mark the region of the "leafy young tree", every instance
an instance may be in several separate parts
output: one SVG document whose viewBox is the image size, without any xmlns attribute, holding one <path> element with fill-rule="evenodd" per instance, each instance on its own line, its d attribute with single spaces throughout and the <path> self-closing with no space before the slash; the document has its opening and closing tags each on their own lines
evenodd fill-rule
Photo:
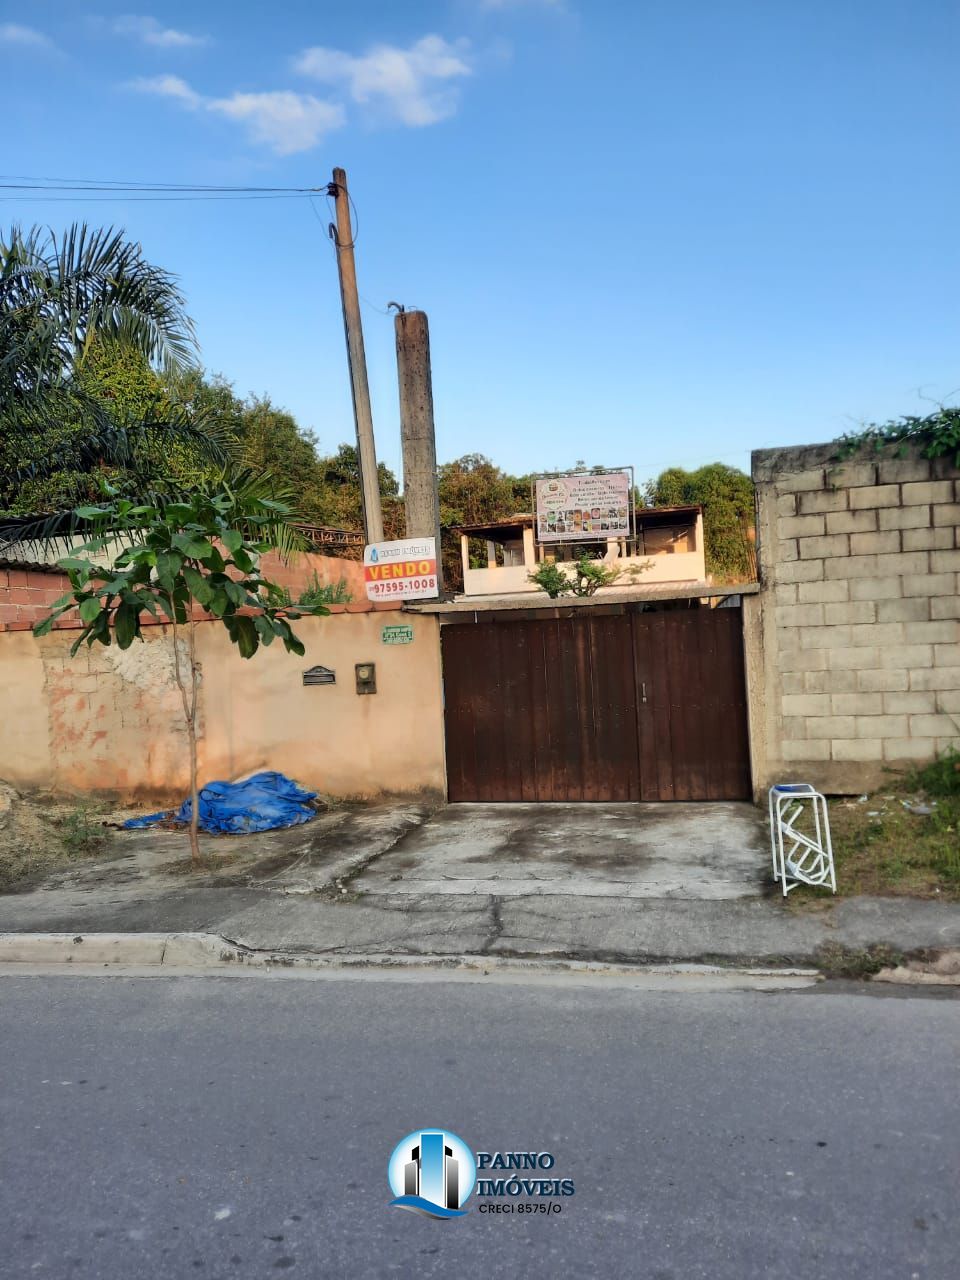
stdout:
<svg viewBox="0 0 960 1280">
<path fill-rule="evenodd" d="M 126 343 L 98 336 L 90 342 L 83 362 L 73 371 L 72 380 L 79 390 L 117 411 L 118 415 L 128 414 L 145 415 L 159 403 L 172 404 L 177 400 L 170 387 L 158 371 L 154 369 L 142 351 Z"/>
<path fill-rule="evenodd" d="M 692 471 L 671 467 L 645 486 L 647 503 L 654 506 L 703 505 L 706 564 L 707 572 L 738 582 L 752 577 L 755 571 L 752 553 L 752 540 L 755 517 L 753 482 L 744 472 L 717 462 Z"/>
<path fill-rule="evenodd" d="M 142 619 L 145 614 L 170 623 L 172 630 L 175 679 L 180 692 L 188 738 L 191 798 L 190 849 L 195 864 L 199 858 L 198 825 L 197 716 L 200 675 L 196 647 L 196 609 L 205 610 L 222 623 L 243 658 L 252 658 L 259 648 L 279 640 L 287 651 L 302 655 L 305 649 L 289 624 L 304 614 L 321 615 L 330 612 L 320 600 L 291 606 L 288 595 L 260 572 L 260 555 L 279 543 L 293 512 L 283 504 L 257 494 L 254 486 L 239 492 L 226 485 L 210 492 L 199 488 L 176 502 L 136 503 L 113 493 L 107 503 L 78 509 L 75 515 L 95 533 L 79 552 L 58 561 L 69 575 L 70 589 L 33 630 L 38 637 L 50 631 L 57 618 L 76 609 L 83 628 L 70 650 L 74 655 L 82 644 L 116 644 L 123 650 L 142 637 Z M 108 567 L 89 557 L 106 550 L 112 555 Z M 180 634 L 186 632 L 186 658 L 181 653 Z"/>
</svg>

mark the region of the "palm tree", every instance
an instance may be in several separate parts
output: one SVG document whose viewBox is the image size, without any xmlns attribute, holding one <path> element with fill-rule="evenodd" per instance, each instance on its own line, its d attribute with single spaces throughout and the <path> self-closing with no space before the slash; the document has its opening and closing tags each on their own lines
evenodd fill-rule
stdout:
<svg viewBox="0 0 960 1280">
<path fill-rule="evenodd" d="M 145 261 L 141 247 L 111 228 L 95 230 L 73 224 L 60 239 L 52 230 L 12 228 L 8 238 L 0 239 L 0 405 L 6 406 L 11 398 L 65 385 L 95 339 L 115 340 L 135 346 L 149 361 L 181 369 L 194 363 L 196 348 L 193 326 L 184 309 L 184 299 L 172 274 Z"/>
<path fill-rule="evenodd" d="M 7 473 L 0 476 L 0 506 L 20 512 L 19 519 L 4 519 L 0 545 L 47 538 L 76 526 L 70 511 L 23 511 L 22 487 L 65 472 L 72 488 L 63 506 L 73 507 L 87 495 L 93 474 L 106 470 L 123 475 L 131 492 L 164 487 L 155 465 L 169 443 L 187 443 L 202 459 L 222 465 L 225 459 L 225 434 L 212 416 L 195 414 L 160 398 L 142 414 L 121 413 L 90 395 L 81 384 L 83 364 L 97 342 L 128 346 L 170 374 L 195 369 L 197 352 L 193 326 L 175 277 L 145 260 L 141 247 L 113 228 L 95 230 L 74 224 L 60 238 L 53 230 L 13 228 L 0 242 L 0 431 L 7 442 Z"/>
</svg>

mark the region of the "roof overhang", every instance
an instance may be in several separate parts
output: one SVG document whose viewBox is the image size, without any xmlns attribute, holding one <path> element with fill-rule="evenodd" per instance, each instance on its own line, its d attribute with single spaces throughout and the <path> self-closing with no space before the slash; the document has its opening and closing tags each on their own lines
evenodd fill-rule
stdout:
<svg viewBox="0 0 960 1280">
<path fill-rule="evenodd" d="M 449 526 L 454 533 L 473 537 L 497 539 L 515 531 L 521 537 L 523 528 L 533 528 L 534 517 L 527 513 L 517 513 L 512 516 L 486 522 Z"/>
</svg>

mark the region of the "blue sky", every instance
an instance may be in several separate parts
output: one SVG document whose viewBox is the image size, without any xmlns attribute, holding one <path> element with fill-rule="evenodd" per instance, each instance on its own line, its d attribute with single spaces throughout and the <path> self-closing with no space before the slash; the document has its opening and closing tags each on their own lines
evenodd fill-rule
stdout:
<svg viewBox="0 0 960 1280">
<path fill-rule="evenodd" d="M 439 457 L 482 451 L 511 471 L 543 470 L 575 463 L 634 464 L 641 479 L 669 465 L 694 466 L 717 459 L 748 468 L 750 448 L 827 440 L 863 421 L 922 411 L 960 388 L 958 108 L 955 89 L 960 13 L 956 0 L 484 0 L 228 3 L 75 4 L 36 0 L 29 6 L 0 4 L 0 95 L 5 123 L 2 169 L 7 175 L 279 186 L 324 186 L 334 165 L 346 167 L 359 214 L 358 266 L 379 457 L 400 469 L 392 319 L 379 313 L 392 298 L 430 313 Z M 81 203 L 74 197 L 58 203 L 3 199 L 0 221 L 64 225 L 75 218 L 122 224 L 152 259 L 180 275 L 208 368 L 287 407 L 331 449 L 353 434 L 335 266 L 325 202 Z"/>
</svg>

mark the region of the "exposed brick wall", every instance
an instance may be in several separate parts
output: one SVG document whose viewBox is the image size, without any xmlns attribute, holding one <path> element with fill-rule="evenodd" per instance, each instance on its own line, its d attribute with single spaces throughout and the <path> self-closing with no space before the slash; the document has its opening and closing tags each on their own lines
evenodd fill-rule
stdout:
<svg viewBox="0 0 960 1280">
<path fill-rule="evenodd" d="M 294 598 L 317 578 L 320 583 L 335 586 L 343 579 L 351 599 L 347 604 L 330 606 L 332 612 L 361 612 L 401 608 L 400 602 L 372 602 L 366 599 L 362 565 L 358 562 L 311 553 L 302 554 L 285 563 L 276 553 L 270 552 L 262 558 L 262 570 L 269 579 L 290 590 Z M 0 631 L 29 630 L 49 613 L 51 605 L 70 589 L 67 574 L 32 568 L 25 569 L 1 568 L 0 573 Z M 75 611 L 60 618 L 55 625 L 60 629 L 77 629 L 81 625 Z M 157 620 L 145 614 L 141 619 L 142 625 L 153 625 Z M 195 614 L 198 619 L 210 617 L 198 609 Z"/>
<path fill-rule="evenodd" d="M 762 592 L 763 726 L 753 730 L 765 759 L 763 783 L 789 774 L 836 791 L 867 789 L 881 780 L 884 769 L 932 759 L 960 737 L 960 472 L 944 460 L 929 461 L 916 455 L 832 461 L 835 445 L 753 453 L 753 476 L 757 486 Z"/>
<path fill-rule="evenodd" d="M 315 575 L 321 584 L 335 586 L 344 581 L 353 603 L 364 603 L 366 599 L 363 565 L 358 561 L 312 553 L 301 554 L 285 563 L 275 551 L 262 556 L 261 566 L 263 573 L 271 580 L 289 589 L 294 598 L 312 583 Z"/>
<path fill-rule="evenodd" d="M 66 575 L 28 570 L 0 569 L 0 630 L 27 630 L 47 615 L 51 605 L 65 593 L 69 585 Z"/>
<path fill-rule="evenodd" d="M 124 795 L 161 796 L 168 789 L 182 793 L 187 789 L 189 749 L 180 696 L 174 677 L 172 643 L 166 631 L 152 630 L 149 642 L 123 652 L 114 646 L 82 646 L 76 655 L 69 654 L 70 636 L 51 635 L 35 641 L 44 669 L 43 701 L 46 705 L 51 769 L 46 784 L 58 791 L 109 791 Z M 205 727 L 204 706 L 200 699 L 198 729 L 201 740 Z M 181 643 L 181 658 L 186 661 L 185 646 Z"/>
</svg>

